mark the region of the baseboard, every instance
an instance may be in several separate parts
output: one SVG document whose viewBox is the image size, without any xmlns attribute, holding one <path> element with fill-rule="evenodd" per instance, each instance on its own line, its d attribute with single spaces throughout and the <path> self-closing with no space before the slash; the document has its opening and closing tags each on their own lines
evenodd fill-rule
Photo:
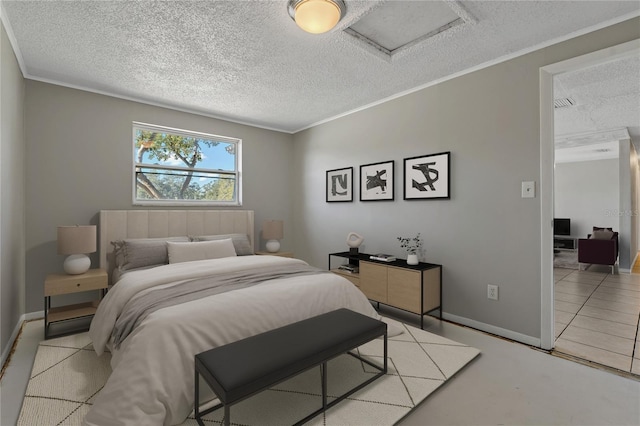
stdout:
<svg viewBox="0 0 640 426">
<path fill-rule="evenodd" d="M 25 321 L 29 321 L 37 319 L 44 318 L 44 311 L 40 311 L 36 312 L 33 312 L 21 315 L 17 324 L 9 340 L 7 345 L 4 349 L 0 361 L 0 370 L 3 369 L 8 358 L 14 345 L 15 341 L 18 336 L 22 326 Z"/>
<path fill-rule="evenodd" d="M 14 345 L 16 339 L 18 335 L 25 320 L 25 316 L 23 313 L 19 319 L 18 323 L 14 329 L 10 338 L 7 344 L 2 353 L 0 365 L 0 370 L 2 370 L 9 356 Z"/>
<path fill-rule="evenodd" d="M 38 312 L 33 312 L 25 314 L 25 321 L 30 321 L 32 320 L 44 318 L 44 311 L 36 311 Z"/>
<path fill-rule="evenodd" d="M 477 321 L 444 312 L 443 319 L 479 330 L 525 344 L 530 346 L 541 347 L 541 339 L 523 334 L 499 327 Z"/>
</svg>

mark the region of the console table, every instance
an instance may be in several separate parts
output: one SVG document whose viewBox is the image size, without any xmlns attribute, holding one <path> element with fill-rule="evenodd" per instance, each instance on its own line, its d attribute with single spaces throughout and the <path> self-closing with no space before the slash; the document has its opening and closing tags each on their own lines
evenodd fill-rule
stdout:
<svg viewBox="0 0 640 426">
<path fill-rule="evenodd" d="M 439 308 L 439 318 L 442 319 L 442 265 L 421 262 L 417 265 L 408 265 L 405 260 L 397 260 L 389 262 L 374 260 L 370 259 L 370 254 L 363 253 L 353 254 L 349 252 L 329 253 L 328 260 L 329 270 L 346 278 L 359 288 L 370 300 L 390 306 L 419 315 L 421 329 L 424 324 L 424 315 Z M 349 264 L 359 268 L 359 272 L 349 272 L 332 267 L 332 258 L 347 259 Z"/>
<path fill-rule="evenodd" d="M 575 251 L 577 247 L 576 238 L 566 236 L 554 236 L 554 250 L 566 250 Z"/>
</svg>

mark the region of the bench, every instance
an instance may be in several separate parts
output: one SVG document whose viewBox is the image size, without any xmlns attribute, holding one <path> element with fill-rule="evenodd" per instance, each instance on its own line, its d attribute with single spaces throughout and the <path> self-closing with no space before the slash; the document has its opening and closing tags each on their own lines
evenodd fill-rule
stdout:
<svg viewBox="0 0 640 426">
<path fill-rule="evenodd" d="M 340 309 L 272 330 L 200 353 L 195 356 L 195 418 L 199 425 L 204 425 L 201 417 L 224 406 L 224 425 L 230 425 L 230 406 L 307 370 L 321 365 L 322 407 L 303 419 L 298 424 L 304 423 L 385 374 L 387 370 L 387 325 L 383 322 L 347 309 Z M 330 403 L 327 403 L 327 361 L 346 353 L 379 370 L 375 375 Z M 384 360 L 382 368 L 350 351 L 378 337 L 384 337 Z M 220 401 L 217 405 L 201 412 L 199 405 L 199 375 L 203 378 L 207 385 L 213 390 Z"/>
</svg>

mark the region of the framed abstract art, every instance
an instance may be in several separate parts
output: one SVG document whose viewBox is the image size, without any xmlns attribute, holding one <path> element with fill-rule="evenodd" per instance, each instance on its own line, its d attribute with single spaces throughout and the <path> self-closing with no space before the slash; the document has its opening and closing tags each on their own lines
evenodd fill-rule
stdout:
<svg viewBox="0 0 640 426">
<path fill-rule="evenodd" d="M 394 160 L 384 162 L 369 164 L 360 166 L 360 201 L 371 201 L 394 200 Z"/>
<path fill-rule="evenodd" d="M 450 199 L 450 152 L 439 153 L 408 158 L 404 158 L 404 180 L 403 184 L 404 196 L 404 200 L 439 199 Z"/>
<path fill-rule="evenodd" d="M 326 171 L 326 202 L 353 202 L 353 167 L 347 167 L 349 168 L 335 169 Z"/>
</svg>

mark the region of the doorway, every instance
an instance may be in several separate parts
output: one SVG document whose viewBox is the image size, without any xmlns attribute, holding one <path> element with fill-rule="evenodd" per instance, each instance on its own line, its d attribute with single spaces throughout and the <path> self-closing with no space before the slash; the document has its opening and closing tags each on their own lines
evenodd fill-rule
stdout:
<svg viewBox="0 0 640 426">
<path fill-rule="evenodd" d="M 541 330 L 541 346 L 545 349 L 553 349 L 555 343 L 554 314 L 553 236 L 554 198 L 554 88 L 553 84 L 554 76 L 559 75 L 594 65 L 617 60 L 632 55 L 640 55 L 640 40 L 635 40 L 627 43 L 540 68 L 540 101 L 541 125 L 540 130 L 541 178 L 540 182 L 541 192 Z"/>
</svg>

